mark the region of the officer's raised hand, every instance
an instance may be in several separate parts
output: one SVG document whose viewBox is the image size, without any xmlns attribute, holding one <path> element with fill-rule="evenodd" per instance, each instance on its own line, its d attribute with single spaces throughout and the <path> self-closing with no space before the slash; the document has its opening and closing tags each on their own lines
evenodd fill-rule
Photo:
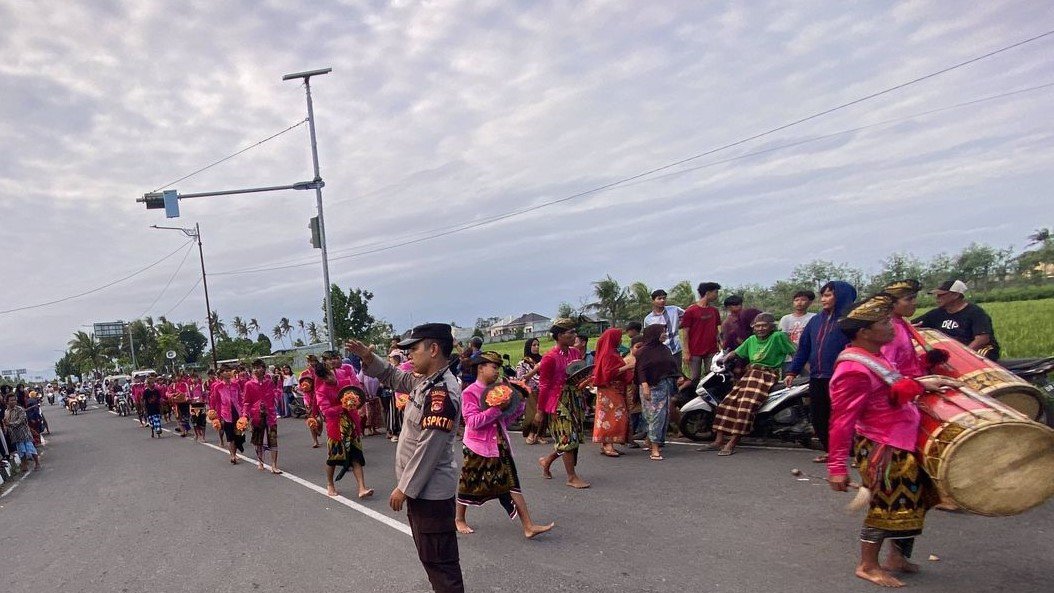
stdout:
<svg viewBox="0 0 1054 593">
<path fill-rule="evenodd" d="M 372 357 L 373 353 L 373 347 L 356 340 L 352 339 L 345 342 L 345 349 L 362 359 L 367 359 Z"/>
</svg>

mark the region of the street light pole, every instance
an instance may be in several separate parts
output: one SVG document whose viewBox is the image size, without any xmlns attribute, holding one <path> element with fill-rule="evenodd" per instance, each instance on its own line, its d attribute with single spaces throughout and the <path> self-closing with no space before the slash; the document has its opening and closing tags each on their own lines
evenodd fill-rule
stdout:
<svg viewBox="0 0 1054 593">
<path fill-rule="evenodd" d="M 324 285 L 324 300 L 326 312 L 327 330 L 330 348 L 336 350 L 336 340 L 331 299 L 331 286 L 328 261 L 328 252 L 323 212 L 322 186 L 320 173 L 313 108 L 310 85 L 310 76 L 328 74 L 332 69 L 327 68 L 284 75 L 282 80 L 303 79 L 306 95 L 310 140 L 314 172 L 319 239 L 322 255 L 322 265 Z"/>
<path fill-rule="evenodd" d="M 218 365 L 215 344 L 212 314 L 207 284 L 207 278 L 204 261 L 200 229 L 200 223 L 195 223 L 194 229 L 188 229 L 180 227 L 166 227 L 155 225 L 151 228 L 167 230 L 178 230 L 196 241 L 199 251 L 199 257 L 201 269 L 206 308 L 206 320 L 209 332 L 210 350 L 213 366 L 213 368 L 218 369 Z"/>
</svg>

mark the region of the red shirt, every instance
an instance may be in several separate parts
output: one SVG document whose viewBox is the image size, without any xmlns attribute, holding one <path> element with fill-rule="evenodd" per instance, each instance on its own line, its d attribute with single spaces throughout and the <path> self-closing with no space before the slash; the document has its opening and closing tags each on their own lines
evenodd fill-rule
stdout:
<svg viewBox="0 0 1054 593">
<path fill-rule="evenodd" d="M 690 356 L 707 356 L 715 354 L 719 351 L 718 342 L 718 332 L 721 321 L 719 310 L 712 306 L 702 307 L 694 303 L 686 309 L 681 321 L 681 327 L 687 331 L 688 340 L 687 349 Z"/>
</svg>

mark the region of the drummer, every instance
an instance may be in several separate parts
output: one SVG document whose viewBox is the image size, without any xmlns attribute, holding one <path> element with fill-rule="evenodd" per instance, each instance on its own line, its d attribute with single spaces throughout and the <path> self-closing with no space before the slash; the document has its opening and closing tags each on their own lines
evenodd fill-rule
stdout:
<svg viewBox="0 0 1054 593">
<path fill-rule="evenodd" d="M 941 376 L 913 379 L 902 376 L 881 354 L 881 347 L 895 339 L 891 319 L 895 298 L 881 292 L 854 307 L 838 324 L 851 343 L 838 357 L 830 385 L 832 412 L 830 430 L 829 481 L 833 490 L 844 491 L 848 489 L 847 459 L 850 452 L 850 443 L 865 488 L 870 490 L 869 506 L 861 533 L 861 558 L 855 570 L 856 576 L 882 586 L 899 587 L 905 584 L 891 573 L 918 573 L 919 566 L 909 561 L 915 537 L 921 534 L 926 511 L 938 501 L 937 492 L 914 450 L 919 428 L 920 414 L 914 400 L 925 391 L 957 383 Z M 879 565 L 879 555 L 882 544 L 886 539 L 893 540 L 886 561 Z"/>
<path fill-rule="evenodd" d="M 948 280 L 930 292 L 935 298 L 938 307 L 913 320 L 916 325 L 941 331 L 992 361 L 998 361 L 1000 354 L 1000 347 L 995 338 L 993 325 L 990 317 L 981 307 L 966 300 L 967 285 L 960 280 Z"/>
<path fill-rule="evenodd" d="M 538 525 L 533 522 L 521 491 L 520 482 L 511 450 L 507 426 L 522 414 L 526 403 L 524 399 L 510 399 L 504 406 L 483 408 L 488 387 L 499 385 L 499 376 L 503 361 L 500 355 L 492 351 L 483 351 L 470 359 L 476 380 L 462 391 L 462 411 L 465 429 L 463 454 L 464 460 L 458 485 L 456 519 L 457 531 L 463 534 L 475 533 L 466 520 L 467 506 L 479 506 L 496 498 L 511 518 L 519 518 L 526 538 L 530 539 L 551 529 L 554 524 Z"/>
<path fill-rule="evenodd" d="M 888 284 L 882 291 L 893 297 L 894 301 L 891 319 L 894 331 L 894 339 L 881 347 L 881 354 L 903 375 L 911 378 L 922 376 L 928 373 L 916 351 L 908 321 L 917 309 L 917 296 L 921 287 L 920 281 L 913 279 L 904 279 Z"/>
</svg>

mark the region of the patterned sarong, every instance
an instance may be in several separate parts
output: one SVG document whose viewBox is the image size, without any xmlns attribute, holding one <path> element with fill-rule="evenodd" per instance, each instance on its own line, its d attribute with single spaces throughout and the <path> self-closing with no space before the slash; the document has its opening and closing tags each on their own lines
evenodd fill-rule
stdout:
<svg viewBox="0 0 1054 593">
<path fill-rule="evenodd" d="M 520 484 L 514 460 L 502 431 L 498 431 L 498 456 L 492 458 L 479 455 L 467 447 L 463 448 L 464 460 L 458 484 L 457 501 L 465 505 L 478 506 L 496 498 L 512 519 L 518 515 L 510 493 L 521 493 Z"/>
<path fill-rule="evenodd" d="M 555 440 L 554 449 L 558 452 L 563 453 L 577 450 L 582 439 L 583 425 L 583 414 L 581 398 L 577 389 L 570 385 L 565 385 L 560 394 L 556 410 L 549 422 L 550 432 Z"/>
<path fill-rule="evenodd" d="M 340 439 L 327 438 L 327 447 L 328 453 L 327 464 L 331 466 L 338 466 L 349 467 L 354 463 L 365 467 L 365 461 L 361 441 L 354 424 L 347 414 L 342 414 L 339 421 L 340 431 Z"/>
<path fill-rule="evenodd" d="M 756 413 L 767 397 L 771 388 L 778 380 L 777 369 L 751 364 L 742 378 L 738 381 L 730 394 L 721 402 L 716 411 L 713 429 L 729 435 L 750 435 Z"/>
<path fill-rule="evenodd" d="M 593 431 L 593 442 L 609 444 L 610 443 L 627 443 L 629 421 L 629 412 L 626 405 L 626 385 L 619 380 L 610 385 L 597 388 L 595 419 Z"/>
<path fill-rule="evenodd" d="M 854 443 L 854 455 L 864 484 L 872 493 L 868 512 L 864 522 L 865 529 L 881 530 L 880 537 L 885 538 L 904 538 L 919 535 L 923 528 L 926 511 L 939 502 L 936 490 L 914 453 L 877 443 L 858 434 Z"/>
<path fill-rule="evenodd" d="M 267 422 L 267 410 L 261 409 L 260 416 L 253 425 L 251 435 L 251 442 L 254 447 L 262 447 L 266 450 L 274 451 L 278 449 L 277 425 L 269 426 Z M 266 437 L 266 446 L 263 445 Z"/>
</svg>

